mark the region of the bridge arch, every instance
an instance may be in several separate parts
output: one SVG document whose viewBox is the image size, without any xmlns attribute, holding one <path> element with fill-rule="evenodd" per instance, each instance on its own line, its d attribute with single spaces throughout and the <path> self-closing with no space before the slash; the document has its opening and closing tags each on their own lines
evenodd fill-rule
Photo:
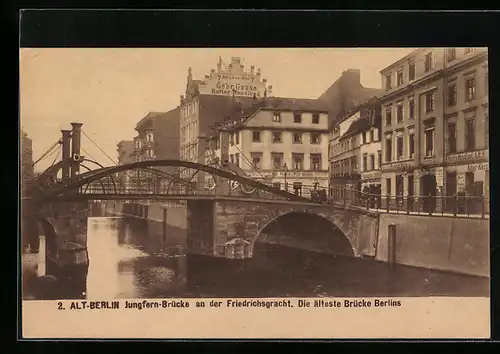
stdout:
<svg viewBox="0 0 500 354">
<path fill-rule="evenodd" d="M 268 243 L 298 248 L 320 252 L 352 257 L 356 256 L 356 251 L 350 239 L 334 221 L 318 213 L 308 210 L 295 210 L 281 213 L 270 218 L 258 231 L 251 245 L 251 250 L 252 258 L 255 254 L 256 246 L 262 243 Z"/>
</svg>

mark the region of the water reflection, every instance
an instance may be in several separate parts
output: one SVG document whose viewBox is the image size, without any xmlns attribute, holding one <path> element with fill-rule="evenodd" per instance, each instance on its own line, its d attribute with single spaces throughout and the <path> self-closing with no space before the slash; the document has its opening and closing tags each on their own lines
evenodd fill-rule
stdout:
<svg viewBox="0 0 500 354">
<path fill-rule="evenodd" d="M 116 298 L 161 297 L 181 296 L 185 284 L 186 274 L 181 274 L 187 270 L 183 264 L 185 242 L 175 235 L 169 235 L 168 241 L 163 236 L 163 232 L 154 223 L 150 223 L 140 220 L 125 220 L 117 218 L 92 218 L 88 220 L 92 226 L 89 230 L 88 239 L 88 248 L 90 262 L 87 283 L 87 299 Z"/>
</svg>

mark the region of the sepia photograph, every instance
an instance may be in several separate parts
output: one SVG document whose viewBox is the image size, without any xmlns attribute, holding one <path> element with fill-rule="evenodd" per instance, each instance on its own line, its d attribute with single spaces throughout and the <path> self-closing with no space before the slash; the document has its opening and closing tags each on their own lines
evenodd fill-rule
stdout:
<svg viewBox="0 0 500 354">
<path fill-rule="evenodd" d="M 488 85 L 488 51 L 487 47 L 359 48 L 20 48 L 21 246 L 21 283 L 23 304 L 52 301 L 56 307 L 122 309 L 147 307 L 151 298 L 167 307 L 185 307 L 185 299 L 212 299 L 210 306 L 235 307 L 373 307 L 398 308 L 411 298 L 488 298 L 488 306 L 479 319 L 489 326 L 490 268 L 490 203 Z"/>
</svg>

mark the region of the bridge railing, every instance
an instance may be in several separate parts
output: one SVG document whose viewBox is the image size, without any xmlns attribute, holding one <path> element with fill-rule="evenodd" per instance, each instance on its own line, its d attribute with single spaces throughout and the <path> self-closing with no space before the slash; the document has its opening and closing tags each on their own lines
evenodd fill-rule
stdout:
<svg viewBox="0 0 500 354">
<path fill-rule="evenodd" d="M 350 190 L 339 188 L 330 188 L 328 201 L 359 206 L 373 211 L 402 214 L 441 216 L 455 216 L 473 218 L 487 218 L 490 214 L 490 201 L 488 197 L 484 196 L 473 196 L 462 194 L 456 194 L 452 196 L 414 196 L 369 194 L 354 190 Z"/>
</svg>

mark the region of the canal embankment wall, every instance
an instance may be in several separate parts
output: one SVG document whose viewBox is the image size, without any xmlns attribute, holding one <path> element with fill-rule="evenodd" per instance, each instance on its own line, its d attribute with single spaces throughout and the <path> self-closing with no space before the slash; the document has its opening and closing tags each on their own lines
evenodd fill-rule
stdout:
<svg viewBox="0 0 500 354">
<path fill-rule="evenodd" d="M 395 261 L 399 264 L 487 277 L 490 277 L 490 239 L 489 220 L 445 217 L 380 214 L 376 259 L 387 263 L 389 256 L 389 225 L 394 224 L 396 229 L 395 246 Z"/>
<path fill-rule="evenodd" d="M 378 227 L 378 237 L 376 241 L 375 261 L 389 262 L 389 225 L 394 224 L 396 227 L 395 262 L 402 265 L 452 272 L 485 277 L 490 277 L 489 219 L 483 219 L 442 217 L 417 215 L 388 214 L 380 213 Z M 144 219 L 161 225 L 166 220 L 167 227 L 173 227 L 187 230 L 187 210 L 186 206 L 163 204 L 147 204 L 117 202 L 113 201 L 111 205 L 107 204 L 107 213 L 113 215 Z"/>
<path fill-rule="evenodd" d="M 166 233 L 169 230 L 187 230 L 187 208 L 182 202 L 170 202 L 149 204 L 135 203 L 126 203 L 118 201 L 107 201 L 105 205 L 105 213 L 108 215 L 125 217 L 146 220 L 152 225 L 161 225 L 166 224 Z"/>
</svg>

